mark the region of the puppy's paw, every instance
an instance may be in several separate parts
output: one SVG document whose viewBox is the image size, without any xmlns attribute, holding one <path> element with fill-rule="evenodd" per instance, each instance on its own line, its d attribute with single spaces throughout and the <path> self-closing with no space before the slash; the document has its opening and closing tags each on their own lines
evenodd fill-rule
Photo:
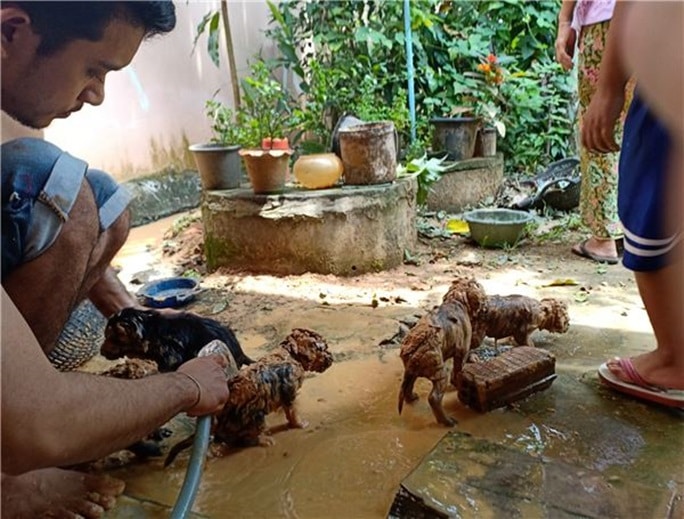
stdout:
<svg viewBox="0 0 684 519">
<path fill-rule="evenodd" d="M 445 426 L 449 427 L 453 427 L 454 426 L 458 423 L 456 419 L 453 418 L 448 416 L 445 416 L 439 420 L 439 424 L 440 423 Z"/>
<path fill-rule="evenodd" d="M 300 419 L 293 423 L 290 423 L 289 426 L 291 428 L 295 428 L 304 429 L 308 427 L 309 423 L 308 421 Z"/>
<path fill-rule="evenodd" d="M 212 443 L 210 446 L 210 453 L 212 457 L 220 458 L 225 456 L 230 453 L 233 449 L 231 446 L 225 443 Z"/>
<path fill-rule="evenodd" d="M 418 400 L 419 398 L 418 394 L 414 392 L 406 396 L 406 402 L 411 403 L 412 403 Z"/>
<path fill-rule="evenodd" d="M 272 437 L 272 436 L 265 434 L 261 434 L 258 438 L 257 442 L 259 446 L 266 447 L 272 446 L 275 445 L 275 441 Z"/>
</svg>

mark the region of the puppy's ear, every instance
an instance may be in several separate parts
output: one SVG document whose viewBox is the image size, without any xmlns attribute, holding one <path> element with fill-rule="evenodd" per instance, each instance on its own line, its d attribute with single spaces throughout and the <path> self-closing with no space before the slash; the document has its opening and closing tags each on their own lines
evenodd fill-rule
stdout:
<svg viewBox="0 0 684 519">
<path fill-rule="evenodd" d="M 130 334 L 138 340 L 143 340 L 146 334 L 145 334 L 147 322 L 147 319 L 144 312 L 139 312 L 132 316 L 129 322 L 130 330 Z"/>
</svg>

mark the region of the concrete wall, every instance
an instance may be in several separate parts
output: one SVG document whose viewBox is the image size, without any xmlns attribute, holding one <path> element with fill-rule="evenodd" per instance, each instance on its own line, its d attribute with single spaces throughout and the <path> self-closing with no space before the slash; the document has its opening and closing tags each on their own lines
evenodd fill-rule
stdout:
<svg viewBox="0 0 684 519">
<path fill-rule="evenodd" d="M 209 10 L 220 8 L 220 1 L 176 0 L 178 22 L 173 33 L 144 42 L 130 66 L 121 71 L 108 74 L 106 81 L 106 99 L 99 107 L 86 106 L 66 120 L 56 120 L 42 132 L 27 130 L 2 114 L 2 141 L 21 135 L 40 135 L 95 167 L 108 171 L 121 181 L 170 167 L 180 170 L 195 166 L 186 148 L 188 143 L 204 141 L 210 137 L 209 121 L 204 114 L 204 103 L 218 91 L 218 98 L 232 105 L 232 92 L 225 48 L 221 48 L 220 69 L 216 68 L 206 52 L 206 35 L 201 38 L 193 53 L 193 43 L 198 23 Z M 248 60 L 261 51 L 268 57 L 275 53 L 274 47 L 264 40 L 263 33 L 271 16 L 265 1 L 232 1 L 228 3 L 238 74 L 243 76 L 249 70 Z"/>
</svg>

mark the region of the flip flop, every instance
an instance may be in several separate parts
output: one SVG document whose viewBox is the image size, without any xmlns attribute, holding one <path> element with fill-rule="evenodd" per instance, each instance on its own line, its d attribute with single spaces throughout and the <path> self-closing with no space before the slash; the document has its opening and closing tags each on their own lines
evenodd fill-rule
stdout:
<svg viewBox="0 0 684 519">
<path fill-rule="evenodd" d="M 620 261 L 618 257 L 604 256 L 592 253 L 586 247 L 588 239 L 571 248 L 571 251 L 578 256 L 593 260 L 593 261 L 610 264 L 616 264 Z"/>
<path fill-rule="evenodd" d="M 601 382 L 615 390 L 643 400 L 657 403 L 666 406 L 684 409 L 684 390 L 666 389 L 650 385 L 637 373 L 630 358 L 620 358 L 618 361 L 624 373 L 629 377 L 630 381 L 624 381 L 613 374 L 608 367 L 607 363 L 603 363 L 598 370 L 598 374 Z"/>
</svg>

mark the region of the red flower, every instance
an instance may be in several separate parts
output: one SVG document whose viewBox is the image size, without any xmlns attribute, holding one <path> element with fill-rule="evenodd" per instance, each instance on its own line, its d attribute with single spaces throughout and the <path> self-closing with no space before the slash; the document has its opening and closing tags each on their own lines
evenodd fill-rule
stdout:
<svg viewBox="0 0 684 519">
<path fill-rule="evenodd" d="M 497 61 L 497 57 L 493 54 L 489 54 L 487 58 L 487 62 L 491 64 L 495 64 Z"/>
</svg>

